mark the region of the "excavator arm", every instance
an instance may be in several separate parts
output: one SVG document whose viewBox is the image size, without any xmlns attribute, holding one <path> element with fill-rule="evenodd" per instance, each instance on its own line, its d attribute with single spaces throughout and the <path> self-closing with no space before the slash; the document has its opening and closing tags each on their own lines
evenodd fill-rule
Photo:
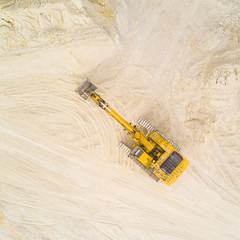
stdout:
<svg viewBox="0 0 240 240">
<path fill-rule="evenodd" d="M 144 148 L 147 152 L 151 152 L 154 148 L 156 144 L 152 141 L 150 139 L 134 126 L 133 126 L 124 119 L 115 111 L 111 108 L 107 102 L 98 95 L 95 91 L 97 87 L 87 80 L 75 91 L 78 92 L 86 101 L 86 99 L 91 98 L 96 104 L 110 115 L 122 125 L 137 143 Z"/>
</svg>

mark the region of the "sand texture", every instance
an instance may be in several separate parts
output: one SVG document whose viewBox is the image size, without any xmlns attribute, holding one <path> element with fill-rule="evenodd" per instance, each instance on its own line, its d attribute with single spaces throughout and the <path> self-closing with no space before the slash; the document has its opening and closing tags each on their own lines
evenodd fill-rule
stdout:
<svg viewBox="0 0 240 240">
<path fill-rule="evenodd" d="M 68 0 L 1 0 L 0 5 L 0 240 L 183 240 L 240 240 L 240 235 L 240 88 L 240 2 L 231 0 L 131 0 Z M 148 177 L 134 162 L 117 148 L 120 141 L 130 146 L 133 142 L 120 125 L 91 101 L 85 101 L 74 91 L 87 77 L 98 87 L 97 92 L 121 115 L 128 121 L 135 124 L 141 115 L 182 148 L 182 153 L 190 162 L 189 168 L 176 183 L 169 187 Z"/>
</svg>

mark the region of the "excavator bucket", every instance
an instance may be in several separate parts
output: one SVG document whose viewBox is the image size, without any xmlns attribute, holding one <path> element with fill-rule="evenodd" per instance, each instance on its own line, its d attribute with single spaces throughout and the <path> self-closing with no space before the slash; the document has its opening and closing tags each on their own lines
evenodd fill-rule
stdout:
<svg viewBox="0 0 240 240">
<path fill-rule="evenodd" d="M 85 80 L 83 84 L 74 91 L 77 92 L 78 92 L 80 96 L 84 98 L 86 101 L 89 97 L 89 95 L 90 97 L 93 92 L 94 94 L 94 92 L 97 88 L 96 86 L 89 81 L 87 80 Z"/>
</svg>

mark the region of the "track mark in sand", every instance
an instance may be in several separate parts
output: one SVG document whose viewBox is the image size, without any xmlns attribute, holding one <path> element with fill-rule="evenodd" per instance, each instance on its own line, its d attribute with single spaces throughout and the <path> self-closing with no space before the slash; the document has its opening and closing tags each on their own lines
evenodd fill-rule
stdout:
<svg viewBox="0 0 240 240">
<path fill-rule="evenodd" d="M 0 229 L 2 228 L 3 230 L 1 231 L 6 231 L 8 235 L 13 236 L 17 239 L 19 240 L 23 240 L 22 234 L 21 236 L 17 231 L 16 233 L 16 231 L 13 227 L 6 223 L 5 218 L 2 216 L 0 216 Z"/>
<path fill-rule="evenodd" d="M 182 139 L 178 141 L 182 141 L 184 145 L 186 141 L 190 142 L 199 143 L 204 142 L 207 135 L 211 133 L 211 128 L 212 124 L 216 121 L 215 112 L 209 103 L 209 90 L 201 80 L 195 77 L 189 78 L 181 78 L 175 81 L 174 86 L 172 92 L 172 99 L 170 100 L 170 104 L 175 107 L 172 110 L 172 118 L 174 114 L 177 114 L 177 118 L 173 120 L 178 121 L 179 127 L 179 131 L 184 128 L 184 132 L 180 133 Z"/>
<path fill-rule="evenodd" d="M 113 58 L 111 61 L 107 60 L 102 64 L 98 65 L 94 71 L 89 73 L 89 79 L 93 81 L 96 85 L 98 87 L 97 92 L 105 100 L 109 103 L 111 107 L 127 121 L 137 125 L 137 120 L 140 116 L 139 111 L 146 111 L 150 104 L 157 95 L 156 92 L 152 93 L 152 88 L 154 84 L 152 81 L 153 76 L 148 72 L 144 66 L 136 65 L 125 66 L 122 59 Z M 106 113 L 99 115 L 98 122 L 104 117 L 101 127 L 96 130 L 100 131 L 101 138 L 110 138 L 105 142 L 109 143 L 107 152 L 111 154 L 112 161 L 119 163 L 122 167 L 128 168 L 137 172 L 145 174 L 141 168 L 140 168 L 117 147 L 120 141 L 125 143 L 131 147 L 134 142 L 124 129 L 119 123 Z M 109 127 L 106 130 L 102 131 L 107 123 Z M 110 128 L 112 132 L 109 133 Z M 97 111 L 101 111 L 98 108 Z M 114 142 L 113 137 L 114 134 Z"/>
<path fill-rule="evenodd" d="M 10 87 L 8 83 L 3 82 L 2 90 L 3 92 L 0 97 L 0 107 L 2 110 L 1 115 L 6 119 L 10 118 L 14 121 L 28 124 L 34 126 L 49 136 L 60 140 L 64 142 L 66 147 L 70 147 L 81 153 L 82 148 L 97 155 L 96 160 L 107 162 L 116 162 L 118 158 L 118 139 L 116 130 L 122 126 L 115 126 L 114 121 L 110 116 L 91 101 L 85 101 L 72 91 L 72 84 L 68 82 L 58 80 L 58 88 L 56 88 L 56 81 L 49 82 L 41 78 L 34 81 L 30 80 L 26 83 L 26 80 L 20 79 L 18 83 Z M 25 81 L 27 87 L 24 87 L 20 82 Z M 28 136 L 36 139 L 38 136 Z M 8 101 L 8 107 L 5 106 Z"/>
<path fill-rule="evenodd" d="M 152 85 L 149 84 L 152 78 L 151 74 L 142 66 L 138 65 L 128 65 L 130 66 L 123 67 L 118 73 L 115 78 L 116 80 L 114 87 L 115 95 L 117 97 L 119 96 L 122 101 L 120 101 L 124 103 L 122 104 L 132 103 L 133 99 L 137 99 L 141 96 L 147 97 L 149 92 L 150 93 L 152 89 Z M 120 96 L 124 96 L 124 98 L 121 98 Z"/>
<path fill-rule="evenodd" d="M 55 89 L 55 83 L 47 83 L 44 79 L 39 79 L 35 82 L 31 82 L 27 87 L 21 87 L 21 81 L 13 87 L 3 86 L 3 95 L 0 96 L 1 101 L 0 106 L 4 111 L 0 113 L 7 118 L 15 119 L 17 121 L 22 121 L 36 126 L 43 131 L 48 133 L 48 134 L 66 141 L 66 144 L 72 144 L 76 146 L 89 148 L 93 148 L 94 141 L 90 140 L 92 131 L 89 131 L 90 127 L 88 128 L 91 117 L 88 113 L 88 105 L 83 105 L 80 109 L 78 103 L 74 104 L 71 98 L 68 98 L 69 93 L 68 88 L 68 83 L 62 82 L 57 83 L 62 85 L 62 90 Z M 8 101 L 8 108 L 6 109 L 5 102 Z M 80 115 L 77 110 L 77 109 L 83 111 Z"/>
<path fill-rule="evenodd" d="M 236 64 L 235 60 L 231 60 L 235 54 L 231 53 L 221 59 L 219 59 L 215 66 L 213 66 L 211 75 L 210 76 L 211 86 L 212 92 L 211 90 L 210 104 L 214 104 L 217 117 L 216 125 L 214 123 L 215 136 L 219 143 L 219 151 L 224 155 L 229 157 L 224 161 L 228 161 L 221 163 L 222 165 L 220 168 L 223 175 L 227 173 L 231 175 L 231 180 L 227 175 L 224 179 L 232 185 L 233 180 L 236 187 L 240 184 L 239 169 L 239 165 L 235 158 L 240 155 L 239 140 L 240 135 L 239 126 L 240 122 L 239 121 L 240 115 L 239 111 L 240 81 L 240 63 Z M 219 98 L 223 101 L 215 101 L 215 98 Z M 228 168 L 227 172 L 224 168 Z"/>
<path fill-rule="evenodd" d="M 98 239 L 172 239 L 192 239 L 211 238 L 237 239 L 239 231 L 236 227 L 238 223 L 238 207 L 232 203 L 237 201 L 237 186 L 233 171 L 228 169 L 236 164 L 235 131 L 237 116 L 228 122 L 231 111 L 238 111 L 231 106 L 237 104 L 230 93 L 235 94 L 236 88 L 231 89 L 233 82 L 231 78 L 220 79 L 226 64 L 235 65 L 227 62 L 217 64 L 219 68 L 208 66 L 208 70 L 198 62 L 199 69 L 188 80 L 184 79 L 183 72 L 175 67 L 178 60 L 184 66 L 195 57 L 185 49 L 184 44 L 187 39 L 181 14 L 190 22 L 193 18 L 200 27 L 190 31 L 200 38 L 204 35 L 201 26 L 205 17 L 211 23 L 217 12 L 227 1 L 215 2 L 217 10 L 203 11 L 208 2 L 204 2 L 201 9 L 201 1 L 186 1 L 182 4 L 168 1 L 139 1 L 138 3 L 129 2 L 123 6 L 128 14 L 119 17 L 119 26 L 129 24 L 125 31 L 130 31 L 132 46 L 139 42 L 139 47 L 130 52 L 123 65 L 107 65 L 107 71 L 100 71 L 95 75 L 99 82 L 99 89 L 103 89 L 102 97 L 129 122 L 135 122 L 141 114 L 146 114 L 152 123 L 172 136 L 176 136 L 178 142 L 195 147 L 195 161 L 191 161 L 189 169 L 179 181 L 169 188 L 164 185 L 157 185 L 120 167 L 118 163 L 127 168 L 139 167 L 123 155 L 121 159 L 116 155 L 118 141 L 129 139 L 125 131 L 106 113 L 90 102 L 84 102 L 74 95 L 74 83 L 64 83 L 59 77 L 59 72 L 54 72 L 55 79 L 50 83 L 48 74 L 37 79 L 29 79 L 40 73 L 38 69 L 19 81 L 12 81 L 13 77 L 5 72 L 6 81 L 0 82 L 4 93 L 0 95 L 1 118 L 1 136 L 3 155 L 2 197 L 5 217 L 15 222 L 14 228 L 23 233 L 26 239 Z M 67 25 L 68 17 L 64 18 L 61 13 L 44 11 L 39 17 L 51 26 Z M 154 78 L 139 66 L 123 67 L 137 61 L 151 69 L 158 78 Z M 52 35 L 46 41 L 46 45 L 62 44 L 64 34 L 59 37 Z M 88 65 L 89 58 L 97 54 L 84 55 L 79 50 L 79 66 L 83 60 Z M 222 144 L 215 152 L 211 143 L 202 144 L 211 139 Z M 161 28 L 160 13 L 166 19 L 163 32 Z M 28 29 L 38 29 L 38 22 L 32 21 Z M 212 87 L 212 93 L 203 84 Z M 89 152 L 93 151 L 97 154 L 92 157 Z M 179 70 L 180 79 L 174 74 Z M 66 6 L 67 2 L 57 1 Z M 75 10 L 70 13 L 80 15 Z M 154 105 L 155 98 L 160 100 Z M 140 45 L 144 39 L 146 45 Z M 102 161 L 97 164 L 90 161 Z M 218 107 L 214 110 L 215 101 Z M 199 13 L 198 17 L 194 17 L 195 13 Z M 180 25 L 174 20 L 180 20 Z M 72 64 L 68 62 L 69 70 Z M 196 172 L 191 171 L 191 165 Z M 78 32 L 74 37 L 78 38 Z M 206 41 L 202 41 L 203 47 Z"/>
<path fill-rule="evenodd" d="M 50 0 L 22 0 L 1 0 L 0 7 L 3 9 L 14 9 L 25 8 L 36 7 L 36 8 L 44 6 Z"/>
<path fill-rule="evenodd" d="M 225 112 L 236 112 L 238 115 L 237 103 L 239 88 L 239 78 L 240 80 L 239 66 L 237 58 L 240 52 L 236 49 L 217 56 L 207 61 L 204 60 L 195 64 L 188 69 L 187 76 L 176 79 L 173 92 L 172 93 L 174 100 L 179 103 L 177 104 L 172 103 L 177 107 L 174 112 L 178 113 L 178 118 L 184 123 L 185 133 L 181 134 L 183 136 L 187 134 L 187 138 L 183 140 L 188 142 L 188 138 L 192 142 L 199 143 L 204 142 L 207 136 L 215 137 L 216 129 L 212 126 L 216 126 L 216 123 L 219 122 L 219 118 L 227 118 L 228 114 Z M 234 118 L 233 123 L 235 125 L 238 118 Z"/>
<path fill-rule="evenodd" d="M 4 217 L 2 216 L 0 216 L 0 226 L 4 224 Z"/>
<path fill-rule="evenodd" d="M 189 144 L 193 141 L 200 146 L 203 144 L 208 148 L 208 144 L 212 144 L 212 149 L 215 149 L 215 156 L 209 150 L 209 158 L 214 159 L 217 155 L 218 161 L 211 161 L 206 164 L 205 160 L 208 156 L 202 156 L 202 164 L 208 168 L 208 174 L 204 176 L 204 171 L 199 171 L 200 177 L 202 177 L 213 191 L 217 192 L 220 196 L 233 203 L 239 205 L 238 201 L 240 193 L 237 187 L 240 183 L 239 170 L 239 164 L 235 157 L 240 155 L 239 140 L 240 135 L 239 128 L 239 121 L 240 115 L 239 111 L 240 77 L 240 61 L 238 57 L 240 53 L 239 47 L 233 51 L 230 50 L 220 55 L 214 57 L 206 62 L 200 62 L 196 64 L 189 69 L 190 77 L 180 81 L 183 88 L 180 107 L 185 108 L 184 116 L 193 118 L 191 119 L 185 119 L 184 127 L 190 130 L 185 132 L 189 134 Z M 188 93 L 184 96 L 184 91 Z"/>
</svg>

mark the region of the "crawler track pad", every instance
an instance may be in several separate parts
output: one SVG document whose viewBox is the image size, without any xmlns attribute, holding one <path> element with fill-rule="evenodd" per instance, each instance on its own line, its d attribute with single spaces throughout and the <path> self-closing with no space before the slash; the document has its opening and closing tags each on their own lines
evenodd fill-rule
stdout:
<svg viewBox="0 0 240 240">
<path fill-rule="evenodd" d="M 147 175 L 157 182 L 160 180 L 157 176 L 153 174 L 150 170 L 139 161 L 137 159 L 133 158 L 132 159 L 139 167 L 143 169 L 146 174 L 147 172 Z"/>
<path fill-rule="evenodd" d="M 83 97 L 86 101 L 90 95 L 97 89 L 97 87 L 89 81 L 87 80 L 85 80 L 83 84 L 74 91 L 77 92 L 78 92 L 81 97 Z"/>
</svg>

